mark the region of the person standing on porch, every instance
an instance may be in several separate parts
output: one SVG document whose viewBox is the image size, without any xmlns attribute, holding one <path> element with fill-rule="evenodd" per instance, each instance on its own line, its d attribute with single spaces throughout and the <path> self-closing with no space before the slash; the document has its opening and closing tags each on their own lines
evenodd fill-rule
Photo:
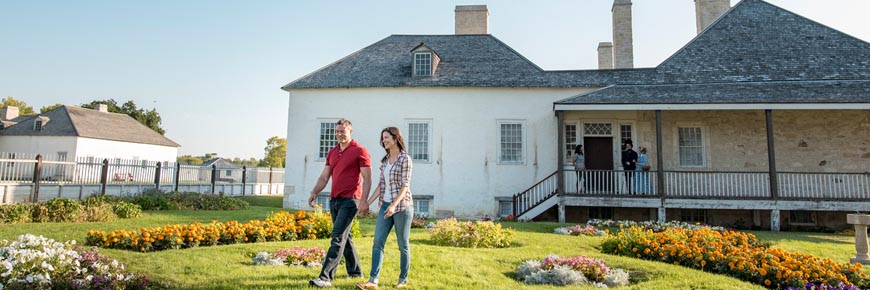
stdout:
<svg viewBox="0 0 870 290">
<path fill-rule="evenodd" d="M 650 165 L 649 160 L 647 154 L 647 148 L 640 146 L 638 148 L 639 153 L 636 164 L 635 188 L 634 188 L 637 193 L 642 194 L 650 193 L 649 175 Z"/>
<path fill-rule="evenodd" d="M 636 166 L 638 155 L 633 149 L 633 143 L 631 139 L 626 139 L 624 142 L 624 149 L 621 160 L 624 172 L 626 183 L 626 189 L 629 194 L 634 194 L 632 187 L 634 172 L 632 172 L 636 170 Z"/>
<path fill-rule="evenodd" d="M 572 158 L 572 163 L 575 169 L 577 181 L 576 182 L 577 193 L 582 193 L 585 188 L 585 183 L 583 188 L 580 187 L 581 181 L 585 182 L 585 174 L 584 172 L 586 168 L 585 161 L 585 157 L 583 151 L 583 145 L 578 144 L 575 148 Z"/>
<path fill-rule="evenodd" d="M 322 191 L 332 177 L 332 190 L 330 196 L 329 209 L 333 223 L 330 246 L 327 252 L 319 277 L 309 281 L 309 285 L 321 288 L 331 286 L 343 254 L 348 274 L 351 278 L 363 278 L 358 255 L 351 238 L 351 223 L 361 207 L 365 211 L 368 207 L 364 200 L 359 204 L 360 199 L 367 197 L 371 184 L 371 163 L 368 150 L 351 138 L 352 130 L 352 124 L 349 120 L 341 119 L 335 124 L 335 133 L 338 144 L 328 152 L 325 166 L 312 191 L 308 200 L 309 205 L 313 207 L 318 194 Z M 364 191 L 367 196 L 361 196 Z"/>
<path fill-rule="evenodd" d="M 394 226 L 400 254 L 400 273 L 395 288 L 404 288 L 407 284 L 408 273 L 410 269 L 410 259 L 409 238 L 414 209 L 412 195 L 410 191 L 410 184 L 412 169 L 412 160 L 406 152 L 403 138 L 398 128 L 389 126 L 381 131 L 381 144 L 387 153 L 382 160 L 380 168 L 381 173 L 378 185 L 373 194 L 367 201 L 368 204 L 374 203 L 375 198 L 379 198 L 379 209 L 377 217 L 372 252 L 372 261 L 370 275 L 368 282 L 355 285 L 360 289 L 378 289 L 378 280 L 383 260 L 385 243 L 388 235 Z"/>
</svg>

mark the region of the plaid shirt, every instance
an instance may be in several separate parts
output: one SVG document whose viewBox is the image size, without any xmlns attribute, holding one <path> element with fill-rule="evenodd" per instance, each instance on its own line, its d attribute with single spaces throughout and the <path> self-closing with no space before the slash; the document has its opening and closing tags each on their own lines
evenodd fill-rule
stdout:
<svg viewBox="0 0 870 290">
<path fill-rule="evenodd" d="M 403 151 L 401 151 L 388 174 L 390 174 L 390 187 L 391 200 L 396 200 L 399 195 L 402 188 L 403 187 L 407 186 L 409 189 L 405 196 L 397 205 L 395 211 L 398 212 L 404 211 L 408 207 L 413 207 L 413 202 L 410 190 L 410 184 L 412 169 L 412 162 L 409 156 Z M 380 193 L 379 201 L 384 202 L 383 197 L 387 188 L 384 174 L 385 162 L 382 162 L 380 169 L 381 172 L 379 181 Z"/>
</svg>

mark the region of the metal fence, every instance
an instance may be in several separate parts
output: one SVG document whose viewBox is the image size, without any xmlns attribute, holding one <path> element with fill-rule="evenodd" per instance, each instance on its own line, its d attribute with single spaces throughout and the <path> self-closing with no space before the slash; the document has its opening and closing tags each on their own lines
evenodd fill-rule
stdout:
<svg viewBox="0 0 870 290">
<path fill-rule="evenodd" d="M 8 191 L 8 186 L 15 185 L 29 186 L 31 192 L 28 199 L 35 201 L 39 200 L 40 186 L 51 186 L 58 187 L 58 191 L 63 191 L 63 186 L 100 187 L 99 194 L 105 194 L 109 187 L 124 189 L 136 188 L 141 189 L 155 188 L 165 190 L 174 190 L 194 188 L 201 191 L 224 194 L 224 190 L 234 193 L 247 193 L 262 192 L 261 188 L 268 188 L 267 193 L 277 192 L 276 188 L 283 189 L 284 170 L 273 168 L 218 168 L 214 166 L 185 165 L 174 162 L 80 157 L 73 161 L 67 161 L 65 156 L 0 152 L 0 185 L 4 185 L 4 191 Z M 4 203 L 10 199 L 4 196 Z"/>
</svg>

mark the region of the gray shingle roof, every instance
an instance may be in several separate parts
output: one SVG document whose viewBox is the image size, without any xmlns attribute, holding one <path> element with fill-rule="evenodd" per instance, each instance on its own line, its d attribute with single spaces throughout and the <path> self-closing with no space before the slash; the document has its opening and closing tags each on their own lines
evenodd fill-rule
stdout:
<svg viewBox="0 0 870 290">
<path fill-rule="evenodd" d="M 776 81 L 729 83 L 683 84 L 616 85 L 555 102 L 557 104 L 714 104 L 755 103 L 866 103 L 870 102 L 870 80 L 841 80 L 837 81 L 827 80 L 819 81 Z"/>
<path fill-rule="evenodd" d="M 657 67 L 658 75 L 656 79 L 657 83 L 714 82 L 827 79 L 870 79 L 870 44 L 841 32 L 760 0 L 744 0 L 736 5 L 685 46 Z"/>
<path fill-rule="evenodd" d="M 109 113 L 73 106 L 62 106 L 58 108 L 40 115 L 50 118 L 41 131 L 34 130 L 32 121 L 28 119 L 0 131 L 0 136 L 74 136 L 117 141 L 177 147 L 180 145 L 140 123 L 126 114 Z"/>
<path fill-rule="evenodd" d="M 496 38 L 490 35 L 392 35 L 358 51 L 336 62 L 285 85 L 282 89 L 384 87 L 576 87 L 599 86 L 620 81 L 634 81 L 645 74 L 647 70 L 575 71 L 545 71 L 540 68 Z M 441 60 L 433 77 L 412 77 L 412 60 L 410 51 L 422 43 L 435 51 Z"/>
</svg>

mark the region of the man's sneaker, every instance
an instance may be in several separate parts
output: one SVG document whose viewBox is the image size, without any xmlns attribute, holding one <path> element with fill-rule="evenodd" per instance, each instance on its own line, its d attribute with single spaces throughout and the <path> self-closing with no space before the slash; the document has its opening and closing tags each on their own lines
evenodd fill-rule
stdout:
<svg viewBox="0 0 870 290">
<path fill-rule="evenodd" d="M 312 286 L 314 286 L 320 288 L 332 287 L 332 283 L 329 281 L 322 280 L 318 278 L 319 279 L 314 279 L 309 281 L 309 285 Z"/>
</svg>

